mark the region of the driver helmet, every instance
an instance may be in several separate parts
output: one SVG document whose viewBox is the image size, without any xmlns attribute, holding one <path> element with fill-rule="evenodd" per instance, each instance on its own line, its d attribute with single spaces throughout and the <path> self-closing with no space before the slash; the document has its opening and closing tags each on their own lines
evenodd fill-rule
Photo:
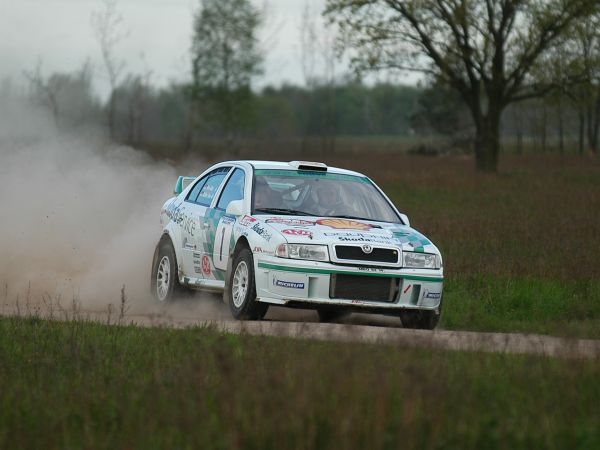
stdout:
<svg viewBox="0 0 600 450">
<path fill-rule="evenodd" d="M 330 208 L 337 205 L 341 203 L 341 199 L 338 188 L 331 184 L 324 184 L 316 188 L 316 193 L 319 205 L 326 208 Z"/>
<path fill-rule="evenodd" d="M 274 197 L 274 191 L 270 187 L 267 182 L 263 179 L 257 178 L 254 193 L 254 204 L 255 208 L 273 207 Z"/>
</svg>

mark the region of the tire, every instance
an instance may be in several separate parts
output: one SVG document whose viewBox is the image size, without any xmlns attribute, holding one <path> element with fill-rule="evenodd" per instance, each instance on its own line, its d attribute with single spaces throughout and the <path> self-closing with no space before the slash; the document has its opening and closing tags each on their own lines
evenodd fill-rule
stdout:
<svg viewBox="0 0 600 450">
<path fill-rule="evenodd" d="M 167 239 L 159 242 L 156 250 L 151 275 L 151 288 L 154 298 L 160 303 L 166 304 L 171 303 L 177 298 L 183 296 L 188 295 L 190 291 L 179 284 L 178 275 L 178 266 L 174 248 L 170 240 Z"/>
<path fill-rule="evenodd" d="M 403 328 L 432 330 L 435 329 L 439 322 L 441 315 L 442 308 L 440 302 L 440 306 L 435 310 L 405 310 L 400 313 L 400 318 Z"/>
<path fill-rule="evenodd" d="M 340 319 L 348 314 L 346 311 L 333 309 L 318 309 L 317 312 L 319 317 L 319 321 L 323 323 L 327 323 L 335 321 Z"/>
<path fill-rule="evenodd" d="M 234 318 L 240 320 L 260 320 L 265 316 L 269 305 L 256 301 L 256 285 L 252 252 L 245 246 L 235 254 L 234 259 L 229 277 L 228 289 L 229 307 Z"/>
</svg>

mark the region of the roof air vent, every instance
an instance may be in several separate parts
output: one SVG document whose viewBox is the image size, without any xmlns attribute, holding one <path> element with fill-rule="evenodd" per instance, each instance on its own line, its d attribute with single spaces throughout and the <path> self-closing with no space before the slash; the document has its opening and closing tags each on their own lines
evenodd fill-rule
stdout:
<svg viewBox="0 0 600 450">
<path fill-rule="evenodd" d="M 292 161 L 288 164 L 298 170 L 317 171 L 322 171 L 324 172 L 328 170 L 328 168 L 326 164 L 318 162 L 298 161 Z"/>
</svg>

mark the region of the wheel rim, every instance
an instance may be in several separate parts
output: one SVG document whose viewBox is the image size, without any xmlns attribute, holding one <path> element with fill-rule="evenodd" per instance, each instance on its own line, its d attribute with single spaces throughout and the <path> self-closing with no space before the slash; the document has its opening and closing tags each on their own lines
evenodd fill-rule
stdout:
<svg viewBox="0 0 600 450">
<path fill-rule="evenodd" d="M 233 303 L 236 308 L 240 308 L 244 302 L 247 293 L 248 287 L 248 273 L 249 275 L 248 267 L 245 261 L 240 261 L 235 270 L 233 279 L 232 284 L 232 295 Z"/>
<path fill-rule="evenodd" d="M 164 255 L 159 264 L 158 268 L 156 281 L 157 285 L 156 286 L 158 299 L 161 301 L 165 301 L 167 297 L 169 291 L 170 271 L 170 261 L 168 257 Z"/>
</svg>

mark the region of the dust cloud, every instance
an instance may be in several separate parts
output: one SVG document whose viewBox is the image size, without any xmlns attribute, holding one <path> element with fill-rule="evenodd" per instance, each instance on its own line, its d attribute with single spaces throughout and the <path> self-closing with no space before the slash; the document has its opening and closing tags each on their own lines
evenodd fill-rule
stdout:
<svg viewBox="0 0 600 450">
<path fill-rule="evenodd" d="M 0 314 L 20 312 L 14 308 L 19 298 L 22 312 L 26 302 L 31 302 L 33 310 L 48 307 L 43 299 L 57 301 L 65 309 L 71 308 L 73 300 L 86 312 L 105 314 L 109 308 L 118 315 L 121 299 L 121 288 L 125 286 L 128 314 L 204 320 L 231 320 L 231 313 L 215 294 L 198 294 L 184 299 L 166 308 L 159 306 L 150 293 L 150 274 L 153 252 L 161 232 L 159 213 L 161 206 L 171 195 L 178 174 L 193 175 L 201 172 L 206 167 L 202 161 L 195 159 L 184 161 L 177 170 L 168 164 L 157 162 L 143 152 L 129 147 L 110 145 L 98 129 L 93 128 L 72 132 L 58 131 L 51 115 L 20 100 L 0 98 Z M 289 310 L 271 307 L 266 319 L 276 320 L 315 321 L 315 311 Z"/>
<path fill-rule="evenodd" d="M 119 304 L 123 285 L 130 306 L 138 310 L 152 303 L 149 288 L 150 265 L 155 245 L 160 235 L 159 211 L 164 201 L 171 196 L 177 172 L 166 163 L 158 163 L 143 152 L 124 146 L 109 145 L 99 132 L 93 129 L 79 130 L 76 134 L 58 131 L 51 117 L 43 111 L 17 100 L 5 101 L 0 103 L 0 299 L 11 301 L 17 294 L 23 299 L 27 291 L 33 300 L 44 294 L 70 301 L 76 297 L 84 308 L 104 309 L 109 303 Z"/>
</svg>

